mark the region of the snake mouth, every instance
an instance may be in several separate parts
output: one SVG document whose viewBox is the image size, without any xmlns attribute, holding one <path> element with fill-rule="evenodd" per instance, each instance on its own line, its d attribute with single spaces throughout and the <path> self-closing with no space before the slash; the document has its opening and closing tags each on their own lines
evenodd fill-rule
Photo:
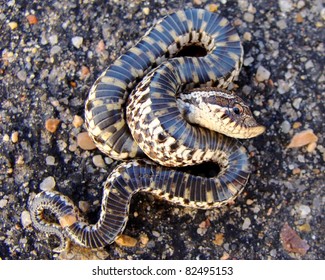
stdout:
<svg viewBox="0 0 325 280">
<path fill-rule="evenodd" d="M 246 139 L 256 137 L 260 135 L 265 132 L 266 128 L 266 127 L 261 125 L 257 125 L 257 126 L 245 128 L 246 131 L 244 133 L 245 136 L 243 137 L 237 137 L 240 138 L 244 138 Z"/>
</svg>

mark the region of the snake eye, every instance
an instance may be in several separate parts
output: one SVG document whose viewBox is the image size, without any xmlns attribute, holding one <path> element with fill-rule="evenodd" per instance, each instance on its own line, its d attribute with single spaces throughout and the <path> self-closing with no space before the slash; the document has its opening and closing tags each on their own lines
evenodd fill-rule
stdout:
<svg viewBox="0 0 325 280">
<path fill-rule="evenodd" d="M 233 111 L 236 115 L 240 115 L 243 111 L 243 109 L 241 105 L 237 104 L 232 108 L 233 110 Z"/>
</svg>

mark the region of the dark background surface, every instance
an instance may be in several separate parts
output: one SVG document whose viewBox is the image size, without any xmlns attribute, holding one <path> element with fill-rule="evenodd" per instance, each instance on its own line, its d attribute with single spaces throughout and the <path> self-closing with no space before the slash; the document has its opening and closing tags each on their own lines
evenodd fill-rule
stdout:
<svg viewBox="0 0 325 280">
<path fill-rule="evenodd" d="M 324 259 L 324 131 L 324 9 L 319 1 L 228 1 L 215 2 L 224 16 L 234 23 L 242 39 L 245 52 L 244 66 L 236 83 L 239 87 L 238 94 L 250 103 L 258 121 L 267 127 L 266 133 L 255 139 L 242 141 L 250 153 L 253 172 L 244 192 L 231 207 L 208 211 L 188 209 L 158 200 L 147 194 L 137 194 L 132 201 L 129 221 L 124 233 L 139 240 L 144 236 L 148 237 L 148 244 L 127 248 L 113 244 L 102 251 L 102 258 L 115 259 L 277 259 Z M 74 115 L 84 116 L 84 101 L 93 82 L 108 65 L 136 42 L 155 21 L 168 13 L 186 7 L 214 8 L 209 1 L 112 1 L 64 1 L 6 1 L 0 4 L 1 48 L 0 74 L 0 258 L 5 259 L 52 259 L 59 256 L 50 251 L 58 240 L 36 232 L 28 221 L 27 204 L 30 195 L 40 192 L 40 183 L 51 175 L 56 181 L 55 189 L 72 198 L 77 205 L 79 201 L 86 201 L 91 205 L 86 218 L 94 222 L 97 218 L 102 194 L 102 184 L 114 164 L 99 168 L 93 164 L 93 156 L 101 154 L 99 150 L 89 152 L 76 147 L 76 136 L 86 128 L 73 128 L 72 122 Z M 305 256 L 293 255 L 284 250 L 279 233 L 286 221 L 310 247 Z M 317 148 L 309 153 L 306 148 L 285 149 L 293 135 L 310 127 L 318 137 Z M 47 132 L 44 125 L 48 118 L 60 118 L 61 124 L 55 133 Z M 266 81 L 258 82 L 255 76 L 260 65 L 272 73 Z M 73 46 L 72 39 L 77 36 L 84 38 L 79 48 Z M 216 234 L 224 234 L 221 246 L 213 243 Z M 39 21 L 31 25 L 26 17 L 33 13 Z M 45 164 L 49 155 L 55 157 L 55 165 Z M 18 143 L 13 143 L 9 137 L 18 131 Z M 86 78 L 82 73 L 82 66 L 86 66 L 90 72 Z M 75 253 L 60 258 L 77 258 L 79 253 Z M 12 21 L 18 24 L 16 29 L 9 28 Z"/>
</svg>

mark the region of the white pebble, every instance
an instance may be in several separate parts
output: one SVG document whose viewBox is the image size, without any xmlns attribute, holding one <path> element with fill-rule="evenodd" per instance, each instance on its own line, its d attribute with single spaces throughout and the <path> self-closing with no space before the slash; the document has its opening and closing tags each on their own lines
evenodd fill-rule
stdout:
<svg viewBox="0 0 325 280">
<path fill-rule="evenodd" d="M 299 162 L 304 163 L 305 161 L 305 159 L 304 155 L 298 155 L 297 158 Z"/>
<path fill-rule="evenodd" d="M 255 60 L 254 59 L 253 57 L 247 57 L 249 58 L 245 58 L 243 63 L 245 67 L 246 66 L 249 66 L 251 64 L 253 64 L 251 63 Z"/>
<path fill-rule="evenodd" d="M 25 70 L 20 70 L 17 74 L 18 79 L 22 81 L 25 81 L 27 77 L 27 74 Z"/>
<path fill-rule="evenodd" d="M 293 107 L 297 109 L 301 108 L 300 107 L 301 101 L 302 103 L 302 98 L 295 98 L 293 102 Z"/>
<path fill-rule="evenodd" d="M 106 165 L 101 155 L 95 155 L 92 159 L 95 166 L 100 168 L 104 168 Z"/>
<path fill-rule="evenodd" d="M 293 4 L 291 0 L 279 0 L 278 3 L 281 11 L 284 12 L 290 12 L 293 8 Z"/>
<path fill-rule="evenodd" d="M 113 160 L 111 158 L 107 157 L 105 157 L 105 162 L 108 166 L 109 165 L 113 163 Z"/>
<path fill-rule="evenodd" d="M 86 201 L 79 201 L 78 206 L 80 210 L 84 213 L 87 213 L 89 210 L 90 206 L 88 202 Z"/>
<path fill-rule="evenodd" d="M 267 69 L 262 66 L 259 66 L 256 73 L 256 80 L 259 82 L 261 82 L 269 79 L 271 74 Z"/>
<path fill-rule="evenodd" d="M 300 205 L 298 209 L 299 211 L 299 215 L 300 213 L 301 218 L 305 218 L 310 214 L 311 210 L 309 206 L 305 205 Z"/>
<path fill-rule="evenodd" d="M 52 56 L 61 52 L 61 47 L 57 45 L 56 45 L 52 47 L 50 51 L 50 55 Z"/>
<path fill-rule="evenodd" d="M 58 42 L 58 37 L 56 34 L 54 35 L 49 36 L 49 41 L 51 45 L 56 45 Z"/>
<path fill-rule="evenodd" d="M 4 208 L 7 204 L 9 202 L 5 199 L 1 199 L 0 202 L 0 208 Z"/>
<path fill-rule="evenodd" d="M 55 165 L 55 158 L 52 156 L 47 156 L 46 159 L 46 165 Z"/>
<path fill-rule="evenodd" d="M 301 0 L 299 2 L 298 0 L 297 7 L 299 9 L 300 9 L 304 7 L 305 6 L 305 2 Z"/>
<path fill-rule="evenodd" d="M 10 140 L 10 136 L 7 134 L 6 134 L 3 136 L 3 140 L 4 142 L 8 142 Z"/>
<path fill-rule="evenodd" d="M 310 60 L 308 60 L 305 64 L 305 68 L 307 69 L 314 68 L 314 65 L 312 61 Z"/>
<path fill-rule="evenodd" d="M 54 189 L 54 188 L 56 184 L 54 177 L 50 176 L 46 178 L 40 183 L 40 189 L 44 191 L 46 191 Z"/>
<path fill-rule="evenodd" d="M 252 39 L 252 34 L 249 32 L 245 32 L 243 36 L 243 39 L 246 41 L 251 41 Z"/>
<path fill-rule="evenodd" d="M 287 133 L 289 132 L 291 128 L 291 124 L 287 121 L 286 120 L 282 122 L 281 126 L 280 126 L 283 133 Z"/>
<path fill-rule="evenodd" d="M 289 91 L 290 89 L 289 84 L 285 81 L 280 79 L 277 83 L 278 83 L 278 87 L 277 91 L 281 94 L 283 94 Z"/>
<path fill-rule="evenodd" d="M 160 235 L 160 233 L 156 231 L 152 231 L 153 236 L 155 237 L 159 237 Z"/>
<path fill-rule="evenodd" d="M 279 29 L 282 30 L 287 28 L 287 24 L 285 20 L 282 19 L 282 20 L 277 21 L 276 24 Z"/>
<path fill-rule="evenodd" d="M 245 230 L 249 228 L 251 224 L 251 220 L 249 218 L 245 218 L 245 219 L 242 226 L 242 230 Z"/>
<path fill-rule="evenodd" d="M 243 18 L 245 21 L 250 23 L 254 21 L 254 15 L 250 13 L 246 12 L 245 12 L 243 16 Z"/>
<path fill-rule="evenodd" d="M 29 212 L 25 210 L 25 212 L 24 210 L 21 214 L 21 223 L 23 227 L 24 228 L 29 227 L 27 226 L 31 225 L 32 221 L 31 220 L 30 214 Z"/>
<path fill-rule="evenodd" d="M 150 9 L 148 7 L 144 7 L 143 9 L 143 13 L 146 15 L 149 15 L 150 13 Z"/>
<path fill-rule="evenodd" d="M 83 42 L 83 37 L 79 36 L 76 36 L 72 38 L 72 43 L 76 48 L 80 48 Z"/>
</svg>

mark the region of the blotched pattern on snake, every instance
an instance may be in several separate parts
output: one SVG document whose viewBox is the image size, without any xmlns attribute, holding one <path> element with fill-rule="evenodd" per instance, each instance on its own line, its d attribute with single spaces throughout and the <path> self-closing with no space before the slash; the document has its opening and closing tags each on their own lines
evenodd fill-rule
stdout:
<svg viewBox="0 0 325 280">
<path fill-rule="evenodd" d="M 30 202 L 30 212 L 35 229 L 59 236 L 62 242 L 61 246 L 54 250 L 61 251 L 64 247 L 64 240 L 68 237 L 80 245 L 93 248 L 102 247 L 113 242 L 122 233 L 127 221 L 131 197 L 138 191 L 151 192 L 169 201 L 186 206 L 206 209 L 223 205 L 235 199 L 240 193 L 247 182 L 249 175 L 248 157 L 245 150 L 235 138 L 247 138 L 254 137 L 264 132 L 264 127 L 257 124 L 247 106 L 235 93 L 226 90 L 228 86 L 239 73 L 242 63 L 243 51 L 239 36 L 229 22 L 219 14 L 211 13 L 201 9 L 187 9 L 170 14 L 161 20 L 142 37 L 135 46 L 122 55 L 102 73 L 91 89 L 85 107 L 86 126 L 91 137 L 102 152 L 116 160 L 125 160 L 109 174 L 105 184 L 99 221 L 94 225 L 84 222 L 72 201 L 58 192 L 50 191 L 41 192 Z M 214 177 L 204 177 L 184 172 L 178 167 L 196 165 L 205 162 L 216 162 L 220 167 L 220 173 Z M 53 213 L 60 223 L 51 223 L 44 218 L 45 208 Z"/>
</svg>

